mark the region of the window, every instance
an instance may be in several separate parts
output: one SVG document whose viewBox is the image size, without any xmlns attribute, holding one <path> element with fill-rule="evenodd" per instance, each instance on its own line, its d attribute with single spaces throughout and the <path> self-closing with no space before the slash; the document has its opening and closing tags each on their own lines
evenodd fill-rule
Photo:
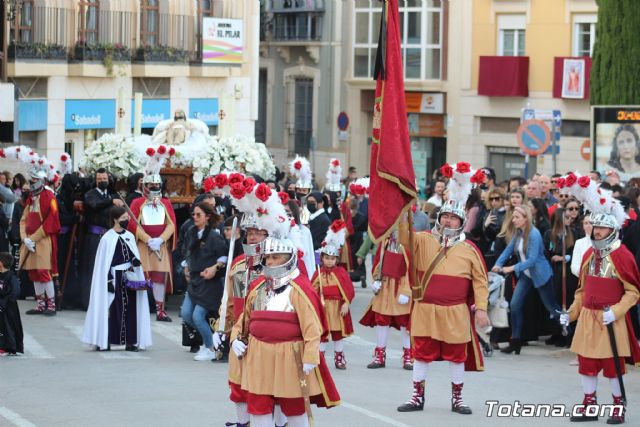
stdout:
<svg viewBox="0 0 640 427">
<path fill-rule="evenodd" d="M 159 25 L 159 0 L 143 0 L 141 6 L 142 13 L 141 26 L 141 38 L 143 45 L 150 46 L 155 46 L 158 42 L 158 37 L 159 33 L 158 29 Z"/>
<path fill-rule="evenodd" d="M 275 14 L 274 23 L 273 39 L 277 41 L 284 40 L 320 40 L 322 36 L 323 14 L 314 12 L 300 12 L 298 13 L 281 13 Z"/>
<path fill-rule="evenodd" d="M 202 49 L 203 27 L 203 19 L 206 17 L 213 17 L 214 16 L 213 0 L 198 0 L 198 11 L 197 22 L 196 26 L 198 30 L 197 33 L 197 41 L 198 47 L 197 51 L 200 58 L 202 58 Z"/>
<path fill-rule="evenodd" d="M 592 56 L 596 37 L 596 26 L 597 16 L 595 15 L 575 15 L 574 18 L 573 45 L 572 52 L 573 56 Z"/>
<path fill-rule="evenodd" d="M 311 143 L 313 127 L 313 79 L 307 78 L 295 78 L 295 96 L 294 138 L 294 149 L 295 153 L 304 156 L 308 156 L 311 148 Z"/>
<path fill-rule="evenodd" d="M 14 41 L 29 43 L 34 42 L 33 33 L 33 26 L 34 4 L 33 0 L 24 0 L 21 6 L 19 7 L 17 15 L 12 23 L 13 27 L 13 33 L 12 37 Z"/>
<path fill-rule="evenodd" d="M 88 45 L 94 45 L 98 43 L 98 21 L 99 4 L 98 0 L 83 0 L 79 2 L 79 41 Z"/>
<path fill-rule="evenodd" d="M 498 18 L 498 29 L 499 33 L 498 42 L 498 56 L 525 56 L 525 32 L 526 20 L 524 15 L 500 15 Z"/>
<path fill-rule="evenodd" d="M 400 21 L 400 35 L 405 78 L 418 80 L 433 79 L 441 79 L 443 8 L 441 0 L 401 0 L 399 9 Z M 381 21 L 381 3 L 376 0 L 356 0 L 355 7 L 353 31 L 354 49 L 354 62 L 353 73 L 354 77 L 370 78 L 373 74 Z"/>
</svg>

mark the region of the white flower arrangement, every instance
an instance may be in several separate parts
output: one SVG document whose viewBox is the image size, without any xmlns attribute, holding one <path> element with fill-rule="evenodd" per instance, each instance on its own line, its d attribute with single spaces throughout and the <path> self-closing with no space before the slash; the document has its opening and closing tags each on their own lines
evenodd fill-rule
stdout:
<svg viewBox="0 0 640 427">
<path fill-rule="evenodd" d="M 193 182 L 199 186 L 205 177 L 223 172 L 237 171 L 257 175 L 265 179 L 273 179 L 275 175 L 275 165 L 265 145 L 261 143 L 256 143 L 254 139 L 242 136 L 231 138 L 222 138 L 207 135 L 201 138 L 191 138 L 183 144 L 174 146 L 176 153 L 170 160 L 172 168 L 180 168 L 191 167 L 193 171 Z M 134 138 L 113 134 L 106 134 L 92 143 L 85 152 L 85 157 L 81 165 L 87 172 L 92 172 L 103 166 L 118 178 L 126 178 L 131 174 L 143 171 L 146 158 L 146 149 L 151 147 L 157 150 L 160 144 L 154 144 L 148 135 L 142 135 Z"/>
</svg>

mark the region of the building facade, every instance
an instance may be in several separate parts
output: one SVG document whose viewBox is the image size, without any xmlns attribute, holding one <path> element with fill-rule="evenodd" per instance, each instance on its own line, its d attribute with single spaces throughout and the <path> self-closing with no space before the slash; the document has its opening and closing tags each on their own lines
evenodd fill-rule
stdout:
<svg viewBox="0 0 640 427">
<path fill-rule="evenodd" d="M 215 134 L 221 120 L 232 120 L 237 134 L 253 136 L 255 123 L 258 117 L 258 62 L 260 5 L 258 0 L 208 0 L 186 1 L 158 0 L 21 0 L 16 2 L 9 24 L 8 62 L 7 67 L 8 81 L 15 85 L 17 96 L 16 120 L 20 142 L 35 147 L 40 154 L 55 157 L 64 151 L 70 152 L 76 160 L 81 159 L 87 144 L 116 127 L 116 116 L 122 116 L 133 125 L 133 95 L 139 91 L 143 94 L 142 117 L 142 131 L 149 134 L 160 120 L 172 118 L 176 109 L 184 110 L 188 117 L 203 120 L 210 126 L 210 133 Z M 239 20 L 243 56 L 235 63 L 211 63 L 203 58 L 203 42 L 211 33 L 205 35 L 204 19 L 209 17 Z M 116 108 L 119 91 L 125 91 L 124 107 Z"/>
</svg>

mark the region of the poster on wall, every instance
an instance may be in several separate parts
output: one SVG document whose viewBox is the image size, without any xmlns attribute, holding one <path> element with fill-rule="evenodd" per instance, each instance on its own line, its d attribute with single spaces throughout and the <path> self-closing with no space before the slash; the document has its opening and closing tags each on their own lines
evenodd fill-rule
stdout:
<svg viewBox="0 0 640 427">
<path fill-rule="evenodd" d="M 593 106 L 592 111 L 592 124 L 591 133 L 594 144 L 593 160 L 595 169 L 599 170 L 603 175 L 614 172 L 619 176 L 621 181 L 625 182 L 632 178 L 640 177 L 640 106 Z"/>
<path fill-rule="evenodd" d="M 243 59 L 243 21 L 234 19 L 207 18 L 203 18 L 202 47 L 202 62 L 206 64 L 241 64 Z"/>
<path fill-rule="evenodd" d="M 562 96 L 562 98 L 584 99 L 585 81 L 585 59 L 575 59 L 565 58 L 563 65 Z"/>
</svg>

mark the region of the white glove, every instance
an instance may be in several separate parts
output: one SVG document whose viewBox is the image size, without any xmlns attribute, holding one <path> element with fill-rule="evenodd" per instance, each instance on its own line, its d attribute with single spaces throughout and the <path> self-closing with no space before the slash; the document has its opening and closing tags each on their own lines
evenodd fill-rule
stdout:
<svg viewBox="0 0 640 427">
<path fill-rule="evenodd" d="M 152 238 L 147 242 L 149 248 L 153 251 L 159 251 L 163 242 L 163 239 L 161 238 Z"/>
<path fill-rule="evenodd" d="M 610 309 L 603 311 L 603 324 L 606 325 L 607 325 L 615 321 L 615 316 L 612 310 Z"/>
<path fill-rule="evenodd" d="M 378 293 L 380 290 L 382 286 L 382 282 L 377 280 L 372 283 L 371 287 L 374 293 Z"/>
<path fill-rule="evenodd" d="M 232 343 L 232 348 L 237 357 L 239 357 L 243 356 L 247 349 L 247 345 L 243 342 L 237 339 Z"/>
<path fill-rule="evenodd" d="M 303 372 L 307 375 L 309 375 L 312 370 L 317 366 L 316 364 L 312 364 L 304 363 L 303 366 Z"/>
<path fill-rule="evenodd" d="M 407 295 L 401 294 L 398 296 L 398 300 L 397 300 L 400 305 L 404 305 L 408 304 L 410 299 L 409 298 Z"/>
<path fill-rule="evenodd" d="M 219 349 L 221 345 L 226 339 L 226 337 L 224 333 L 219 332 L 215 332 L 213 335 L 213 345 L 215 350 Z"/>
<path fill-rule="evenodd" d="M 561 326 L 569 326 L 570 321 L 570 317 L 568 313 L 562 313 L 559 318 L 559 322 Z"/>
<path fill-rule="evenodd" d="M 35 242 L 34 242 L 29 238 L 25 238 L 23 241 L 24 244 L 27 249 L 31 252 L 35 252 L 35 246 L 36 248 Z"/>
</svg>

